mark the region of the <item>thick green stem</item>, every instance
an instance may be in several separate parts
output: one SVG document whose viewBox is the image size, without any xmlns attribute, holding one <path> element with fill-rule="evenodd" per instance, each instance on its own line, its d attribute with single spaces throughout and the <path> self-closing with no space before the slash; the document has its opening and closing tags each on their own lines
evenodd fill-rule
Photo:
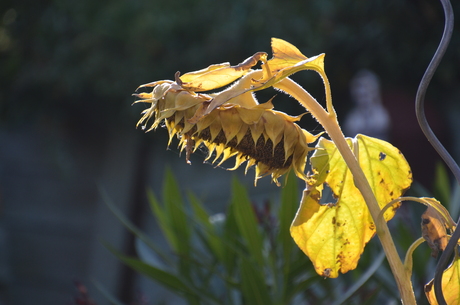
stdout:
<svg viewBox="0 0 460 305">
<path fill-rule="evenodd" d="M 350 170 L 353 176 L 355 185 L 360 191 L 369 209 L 371 215 L 376 226 L 376 231 L 385 253 L 399 290 L 403 304 L 408 305 L 416 305 L 415 296 L 413 292 L 411 280 L 405 271 L 404 266 L 398 254 L 389 229 L 385 221 L 378 221 L 380 211 L 380 207 L 370 186 L 355 156 L 347 143 L 336 118 L 335 113 L 329 113 L 304 89 L 288 78 L 287 78 L 273 86 L 288 93 L 300 102 L 316 119 L 324 128 L 336 146 Z M 328 81 L 322 74 L 323 80 Z"/>
</svg>

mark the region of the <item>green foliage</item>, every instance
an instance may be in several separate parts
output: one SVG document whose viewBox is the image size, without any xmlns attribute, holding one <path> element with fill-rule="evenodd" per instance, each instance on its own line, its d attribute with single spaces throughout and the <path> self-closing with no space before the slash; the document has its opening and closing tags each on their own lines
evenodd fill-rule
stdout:
<svg viewBox="0 0 460 305">
<path fill-rule="evenodd" d="M 297 304 L 301 301 L 305 304 L 372 304 L 398 298 L 394 285 L 388 278 L 389 271 L 381 267 L 384 257 L 378 244 L 372 241 L 361 259 L 360 267 L 336 279 L 323 279 L 316 274 L 309 259 L 298 248 L 289 234 L 289 228 L 298 206 L 300 191 L 295 176 L 291 173 L 281 191 L 279 205 L 274 213 L 270 210 L 276 205 L 270 203 L 262 207 L 252 204 L 243 185 L 235 178 L 232 183 L 232 195 L 226 214 L 211 215 L 193 193 L 188 193 L 184 201 L 178 186 L 171 172 L 166 172 L 162 200 L 158 200 L 152 192 L 147 192 L 152 212 L 166 240 L 170 246 L 169 250 L 162 249 L 134 225 L 107 200 L 109 207 L 115 215 L 146 247 L 138 247 L 139 258 L 128 257 L 109 246 L 108 247 L 121 261 L 140 273 L 184 298 L 190 304 Z"/>
<path fill-rule="evenodd" d="M 165 178 L 163 202 L 159 202 L 153 194 L 149 191 L 149 199 L 152 211 L 171 249 L 172 255 L 145 241 L 143 235 L 112 207 L 111 208 L 125 226 L 162 258 L 173 257 L 162 261 L 162 267 L 154 266 L 136 258 L 126 257 L 114 249 L 110 248 L 122 261 L 134 269 L 184 297 L 191 304 L 245 304 L 288 304 L 300 295 L 304 294 L 305 283 L 311 284 L 322 279 L 318 277 L 311 278 L 310 271 L 298 267 L 307 265 L 308 260 L 294 244 L 289 235 L 289 226 L 298 201 L 291 201 L 298 192 L 296 181 L 293 176 L 283 191 L 282 198 L 287 201 L 286 208 L 289 218 L 283 217 L 282 227 L 278 231 L 272 215 L 266 211 L 256 212 L 256 207 L 252 205 L 243 185 L 234 178 L 232 185 L 232 196 L 226 215 L 210 215 L 194 194 L 188 194 L 189 208 L 181 198 L 178 186 L 169 171 Z M 295 265 L 286 263 L 295 261 Z"/>
</svg>

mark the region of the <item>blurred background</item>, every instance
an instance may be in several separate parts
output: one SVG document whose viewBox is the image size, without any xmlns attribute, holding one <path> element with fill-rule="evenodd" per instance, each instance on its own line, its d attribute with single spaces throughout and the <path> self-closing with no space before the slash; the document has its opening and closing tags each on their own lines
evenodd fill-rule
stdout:
<svg viewBox="0 0 460 305">
<path fill-rule="evenodd" d="M 360 1 L 338 0 L 281 1 L 270 0 L 193 0 L 70 1 L 62 0 L 2 0 L 0 4 L 0 304 L 73 304 L 77 281 L 85 284 L 98 304 L 109 303 L 94 286 L 94 280 L 127 303 L 145 290 L 134 273 L 124 268 L 99 241 L 105 240 L 126 253 L 132 253 L 132 239 L 108 210 L 100 193 L 106 193 L 124 213 L 141 226 L 159 235 L 149 215 L 145 193 L 147 187 L 159 193 L 166 166 L 172 169 L 184 190 L 193 190 L 215 214 L 224 209 L 230 193 L 229 181 L 234 174 L 245 182 L 255 201 L 276 198 L 278 190 L 267 178 L 260 180 L 257 188 L 253 188 L 253 171 L 246 178 L 241 170 L 231 173 L 204 163 L 205 153 L 199 152 L 192 157 L 192 166 L 187 165 L 176 148 L 175 141 L 167 151 L 167 131 L 161 128 L 148 134 L 134 127 L 145 105 L 131 105 L 135 100 L 131 95 L 139 85 L 157 80 L 172 79 L 176 70 L 185 73 L 223 62 L 237 64 L 258 51 L 270 52 L 270 37 L 282 38 L 295 45 L 308 57 L 326 52 L 326 69 L 332 88 L 334 104 L 348 136 L 362 133 L 386 139 L 401 150 L 413 168 L 414 177 L 421 189 L 432 190 L 435 165 L 439 159 L 418 128 L 414 111 L 414 99 L 418 84 L 442 34 L 444 19 L 440 4 L 433 0 L 390 0 Z M 460 160 L 460 35 L 457 31 L 427 94 L 426 109 L 432 127 L 456 158 Z M 292 77 L 321 102 L 325 99 L 321 78 L 313 72 L 303 72 Z M 293 99 L 278 94 L 274 101 L 275 108 L 296 115 L 304 112 Z M 150 287 L 148 293 L 156 292 L 148 304 L 162 302 L 176 304 L 165 291 Z M 316 133 L 322 131 L 316 122 L 305 115 L 299 125 Z M 257 96 L 262 103 L 275 95 L 275 91 L 266 91 Z M 366 101 L 375 106 L 366 111 Z M 458 2 L 453 8 L 460 17 Z"/>
</svg>

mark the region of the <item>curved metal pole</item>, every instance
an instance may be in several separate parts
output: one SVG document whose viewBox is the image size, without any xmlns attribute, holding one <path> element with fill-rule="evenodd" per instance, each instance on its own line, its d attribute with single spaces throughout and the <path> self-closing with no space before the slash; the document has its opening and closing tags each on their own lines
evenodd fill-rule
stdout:
<svg viewBox="0 0 460 305">
<path fill-rule="evenodd" d="M 460 169 L 454 160 L 434 134 L 427 121 L 424 110 L 424 101 L 427 88 L 449 44 L 453 30 L 454 18 L 452 7 L 449 0 L 440 0 L 444 9 L 445 19 L 445 25 L 443 35 L 439 45 L 420 83 L 416 97 L 416 113 L 419 124 L 423 132 L 428 140 L 450 169 L 454 175 L 460 185 Z M 442 290 L 442 275 L 447 265 L 460 236 L 460 230 L 459 228 L 460 218 L 458 219 L 456 229 L 452 235 L 450 240 L 447 246 L 443 252 L 438 262 L 435 273 L 434 280 L 434 290 L 438 304 L 443 305 L 447 305 Z"/>
</svg>

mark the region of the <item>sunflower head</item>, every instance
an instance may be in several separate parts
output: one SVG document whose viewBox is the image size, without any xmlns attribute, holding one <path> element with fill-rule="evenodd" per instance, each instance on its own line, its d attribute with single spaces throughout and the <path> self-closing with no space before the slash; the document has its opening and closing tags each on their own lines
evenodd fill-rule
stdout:
<svg viewBox="0 0 460 305">
<path fill-rule="evenodd" d="M 246 161 L 246 170 L 255 165 L 255 182 L 263 176 L 271 175 L 273 181 L 278 184 L 278 178 L 293 168 L 298 177 L 306 179 L 304 171 L 308 152 L 314 149 L 307 145 L 316 140 L 319 135 L 314 136 L 296 124 L 301 116 L 293 117 L 273 109 L 271 100 L 261 104 L 254 98 L 253 91 L 269 87 L 287 77 L 290 73 L 277 56 L 278 46 L 282 44 L 296 48 L 281 40 L 275 39 L 271 41 L 275 57 L 267 62 L 267 53 L 259 52 L 234 67 L 227 63 L 212 65 L 205 69 L 180 75 L 176 73 L 174 81 L 166 80 L 145 84 L 138 88 L 153 88 L 150 92 L 133 94 L 140 99 L 135 102 L 149 103 L 150 107 L 142 112 L 142 116 L 137 125 L 149 131 L 157 128 L 163 121 L 169 133 L 170 138 L 168 146 L 176 135 L 179 140 L 180 151 L 185 150 L 187 163 L 191 153 L 201 146 L 205 146 L 209 152 L 206 159 L 219 165 L 231 157 L 235 156 L 234 170 Z M 233 85 L 218 93 L 204 93 L 221 88 L 230 84 Z M 258 61 L 262 61 L 262 69 L 251 69 Z"/>
</svg>

